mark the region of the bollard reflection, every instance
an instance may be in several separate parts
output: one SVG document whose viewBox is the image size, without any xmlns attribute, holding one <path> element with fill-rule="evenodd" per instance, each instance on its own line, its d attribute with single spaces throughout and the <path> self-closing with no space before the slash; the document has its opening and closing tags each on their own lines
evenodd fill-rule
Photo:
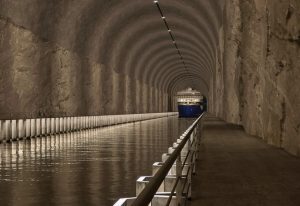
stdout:
<svg viewBox="0 0 300 206">
<path fill-rule="evenodd" d="M 188 126 L 193 120 L 179 119 L 175 117 L 166 118 L 132 123 L 87 130 L 81 130 L 76 132 L 55 134 L 28 139 L 0 145 L 0 197 L 1 205 L 107 205 L 111 205 L 122 196 L 135 196 L 135 181 L 139 175 L 151 175 L 152 171 L 151 164 L 161 159 L 161 155 Z M 51 119 L 41 120 L 41 133 L 45 132 L 44 125 L 51 125 Z M 100 120 L 95 119 L 95 122 L 106 124 Z M 67 122 L 76 121 L 67 118 Z M 36 132 L 36 127 L 31 130 Z"/>
</svg>

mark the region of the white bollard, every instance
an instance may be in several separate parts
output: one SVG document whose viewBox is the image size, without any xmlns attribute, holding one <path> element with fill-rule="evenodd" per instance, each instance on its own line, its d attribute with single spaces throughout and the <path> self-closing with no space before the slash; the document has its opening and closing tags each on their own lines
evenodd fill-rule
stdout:
<svg viewBox="0 0 300 206">
<path fill-rule="evenodd" d="M 75 126 L 75 131 L 79 130 L 78 129 L 78 119 L 80 118 L 76 117 L 74 119 L 74 126 L 75 124 L 74 128 Z"/>
<path fill-rule="evenodd" d="M 55 118 L 51 118 L 51 134 L 55 134 L 56 133 L 55 128 Z"/>
<path fill-rule="evenodd" d="M 26 138 L 30 138 L 31 136 L 31 123 L 30 125 L 31 121 L 30 119 L 26 119 L 25 122 L 25 136 Z"/>
<path fill-rule="evenodd" d="M 67 125 L 66 132 L 70 132 L 71 130 L 71 118 L 69 117 L 67 117 Z"/>
<path fill-rule="evenodd" d="M 63 124 L 63 118 L 62 117 L 58 118 L 58 120 L 59 130 L 56 132 L 60 133 L 63 133 L 63 127 L 64 129 Z"/>
<path fill-rule="evenodd" d="M 36 133 L 36 120 L 34 119 L 30 119 L 30 131 L 31 137 L 35 137 Z"/>
<path fill-rule="evenodd" d="M 36 119 L 36 135 L 38 138 L 41 134 L 41 119 Z"/>
<path fill-rule="evenodd" d="M 68 117 L 64 117 L 64 132 L 67 133 L 68 131 Z"/>
<path fill-rule="evenodd" d="M 63 119 L 63 131 L 64 133 L 67 132 L 67 119 L 65 116 Z"/>
<path fill-rule="evenodd" d="M 70 132 L 74 130 L 72 129 L 73 125 L 73 117 L 69 117 L 70 124 L 69 125 L 69 130 Z"/>
<path fill-rule="evenodd" d="M 74 117 L 70 117 L 70 131 L 73 132 L 74 130 Z"/>
<path fill-rule="evenodd" d="M 15 141 L 16 139 L 17 141 L 17 120 L 11 120 L 11 140 Z"/>
<path fill-rule="evenodd" d="M 82 128 L 82 117 L 78 117 L 78 129 L 81 130 Z"/>
<path fill-rule="evenodd" d="M 55 118 L 55 133 L 57 134 L 61 132 L 60 119 L 61 118 Z"/>
<path fill-rule="evenodd" d="M 46 120 L 47 119 L 43 118 L 41 120 L 41 136 L 45 136 L 46 134 Z"/>
<path fill-rule="evenodd" d="M 78 121 L 79 126 L 79 130 L 82 130 L 83 120 L 83 118 L 81 117 L 79 117 L 79 123 Z"/>
<path fill-rule="evenodd" d="M 18 129 L 17 127 L 18 133 L 18 138 L 21 139 L 25 138 L 26 135 L 25 134 L 24 120 L 23 119 L 19 119 L 17 123 L 17 125 Z"/>
<path fill-rule="evenodd" d="M 51 118 L 46 118 L 46 134 L 49 135 L 51 134 Z"/>
<path fill-rule="evenodd" d="M 78 130 L 81 130 L 82 120 L 81 116 L 80 118 L 79 116 L 77 119 L 77 124 Z"/>
<path fill-rule="evenodd" d="M 72 131 L 76 131 L 76 117 L 72 117 L 72 126 L 71 124 Z"/>
<path fill-rule="evenodd" d="M 5 136 L 4 134 L 5 138 L 5 142 L 6 140 L 7 142 L 11 140 L 11 121 L 9 120 L 5 120 L 4 124 L 4 128 L 5 132 L 4 131 Z"/>
<path fill-rule="evenodd" d="M 85 117 L 81 117 L 82 121 L 81 119 L 82 122 L 81 123 L 81 129 L 84 130 L 85 126 Z"/>
<path fill-rule="evenodd" d="M 79 119 L 78 121 L 79 117 L 75 117 L 74 120 L 74 130 L 77 131 L 78 129 L 78 125 Z"/>
<path fill-rule="evenodd" d="M 0 142 L 2 142 L 4 138 L 4 130 L 3 127 L 4 129 L 3 124 L 3 120 L 0 120 Z"/>
</svg>

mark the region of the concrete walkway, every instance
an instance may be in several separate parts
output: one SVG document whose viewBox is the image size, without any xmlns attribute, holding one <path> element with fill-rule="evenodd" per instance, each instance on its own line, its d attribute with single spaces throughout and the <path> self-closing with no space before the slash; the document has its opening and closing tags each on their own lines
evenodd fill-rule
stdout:
<svg viewBox="0 0 300 206">
<path fill-rule="evenodd" d="M 190 206 L 252 206 L 300 206 L 300 158 L 292 156 L 280 149 L 268 145 L 261 140 L 246 134 L 240 127 L 223 122 L 212 118 L 208 118 L 205 123 L 204 130 L 204 136 L 200 150 L 200 158 L 198 162 L 197 174 L 194 178 L 192 186 L 193 197 Z"/>
</svg>

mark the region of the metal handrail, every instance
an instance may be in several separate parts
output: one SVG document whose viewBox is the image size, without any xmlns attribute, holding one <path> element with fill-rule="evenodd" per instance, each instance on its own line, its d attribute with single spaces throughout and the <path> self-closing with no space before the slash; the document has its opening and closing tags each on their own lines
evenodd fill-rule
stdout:
<svg viewBox="0 0 300 206">
<path fill-rule="evenodd" d="M 190 166 L 187 171 L 187 175 L 181 175 L 176 178 L 176 181 L 172 189 L 166 204 L 166 206 L 170 206 L 169 205 L 171 202 L 173 196 L 177 187 L 177 185 L 179 181 L 182 177 L 186 177 L 185 181 L 182 187 L 183 191 L 185 187 L 185 186 L 188 181 L 188 175 L 191 168 Z M 194 153 L 191 154 L 191 150 L 190 152 L 189 150 L 185 158 L 183 163 L 182 164 L 181 169 L 183 169 L 189 156 L 189 155 L 193 155 Z M 196 140 L 194 140 L 192 144 L 191 144 L 192 146 L 195 141 Z"/>
<path fill-rule="evenodd" d="M 144 189 L 142 191 L 137 197 L 135 201 L 132 204 L 132 206 L 145 206 L 149 204 L 152 200 L 157 191 L 161 184 L 164 180 L 172 166 L 175 162 L 179 155 L 180 155 L 183 148 L 189 139 L 194 130 L 204 115 L 204 113 L 187 129 L 187 133 L 184 133 L 184 137 L 177 147 L 176 147 L 172 153 L 164 163 L 162 166 L 151 179 Z"/>
</svg>

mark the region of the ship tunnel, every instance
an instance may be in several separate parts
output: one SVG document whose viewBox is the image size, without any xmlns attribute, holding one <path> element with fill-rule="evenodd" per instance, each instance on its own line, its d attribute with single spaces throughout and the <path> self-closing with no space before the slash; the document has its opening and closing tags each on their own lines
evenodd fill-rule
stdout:
<svg viewBox="0 0 300 206">
<path fill-rule="evenodd" d="M 191 87 L 201 92 L 208 99 L 210 112 L 232 123 L 243 125 L 248 133 L 262 137 L 272 144 L 285 148 L 293 154 L 297 154 L 299 147 L 299 131 L 300 117 L 294 113 L 299 110 L 299 96 L 297 92 L 299 75 L 299 24 L 296 23 L 299 17 L 297 10 L 299 2 L 294 0 L 286 3 L 273 3 L 263 0 L 250 1 L 226 0 L 219 1 L 195 0 L 189 1 L 165 0 L 161 1 L 127 0 L 98 1 L 94 0 L 66 1 L 39 1 L 29 0 L 15 1 L 0 1 L 1 44 L 1 76 L 0 109 L 1 119 L 33 118 L 96 115 L 165 112 L 177 110 L 174 98 L 176 92 Z"/>
<path fill-rule="evenodd" d="M 1 44 L 3 53 L 2 58 L 3 65 L 1 79 L 2 88 L 1 97 L 1 113 L 3 118 L 30 116 L 34 117 L 95 115 L 108 114 L 122 114 L 156 112 L 167 112 L 175 108 L 168 106 L 175 93 L 190 86 L 207 95 L 212 88 L 211 87 L 216 65 L 216 50 L 219 40 L 218 35 L 222 21 L 222 1 L 192 1 L 188 3 L 181 1 L 162 1 L 156 4 L 152 1 L 139 0 L 129 1 L 80 1 L 76 3 L 69 1 L 58 2 L 48 1 L 36 3 L 34 1 L 27 0 L 20 2 L 15 1 L 1 2 L 1 21 L 2 35 L 6 41 Z"/>
<path fill-rule="evenodd" d="M 298 158 L 300 154 L 300 97 L 299 93 L 300 81 L 300 0 L 283 1 L 275 0 L 112 0 L 0 0 L 0 145 L 24 138 L 61 133 L 75 129 L 95 127 L 153 119 L 178 115 L 177 93 L 190 88 L 201 93 L 207 102 L 207 115 L 226 122 L 228 128 L 242 130 L 248 135 Z M 177 120 L 185 123 L 170 123 L 178 133 L 188 123 L 192 125 L 191 120 Z M 164 130 L 168 130 L 170 126 L 165 126 Z"/>
</svg>

